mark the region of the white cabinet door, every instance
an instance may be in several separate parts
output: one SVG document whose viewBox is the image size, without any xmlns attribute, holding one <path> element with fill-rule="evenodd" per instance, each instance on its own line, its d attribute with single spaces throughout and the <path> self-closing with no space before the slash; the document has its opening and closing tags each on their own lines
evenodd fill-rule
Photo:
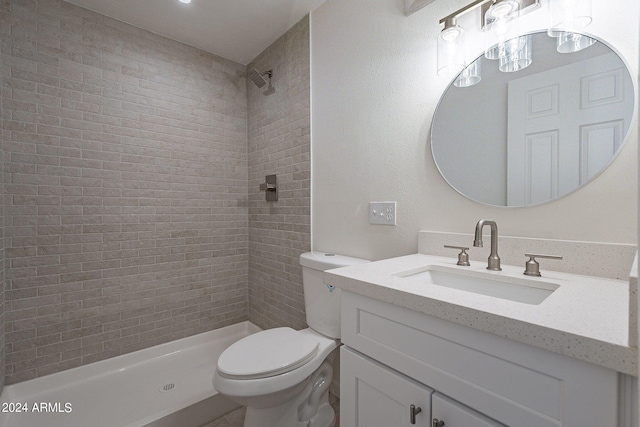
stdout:
<svg viewBox="0 0 640 427">
<path fill-rule="evenodd" d="M 504 425 L 490 419 L 438 393 L 435 393 L 432 397 L 432 408 L 433 426 L 460 427 L 504 427 Z"/>
<path fill-rule="evenodd" d="M 511 427 L 616 427 L 618 404 L 618 374 L 614 371 L 504 338 L 343 290 L 342 295 L 342 342 L 351 349 L 374 359 L 381 364 L 474 409 L 490 418 Z M 342 393 L 342 399 L 356 392 L 354 387 Z M 386 424 L 359 424 L 363 427 L 386 427 Z M 348 423 L 350 427 L 358 424 Z"/>
<path fill-rule="evenodd" d="M 393 370 L 343 346 L 341 350 L 341 398 L 340 421 L 341 427 L 431 427 L 431 396 L 433 390 Z M 412 404 L 414 416 L 412 421 Z"/>
</svg>

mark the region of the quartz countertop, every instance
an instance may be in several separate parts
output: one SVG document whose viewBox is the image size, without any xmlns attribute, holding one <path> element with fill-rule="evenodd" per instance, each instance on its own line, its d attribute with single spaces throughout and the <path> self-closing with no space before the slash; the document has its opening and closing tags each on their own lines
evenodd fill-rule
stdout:
<svg viewBox="0 0 640 427">
<path fill-rule="evenodd" d="M 629 346 L 629 283 L 624 281 L 544 270 L 540 278 L 523 276 L 523 267 L 502 265 L 502 271 L 486 271 L 486 262 L 472 261 L 470 267 L 456 266 L 456 259 L 420 254 L 406 256 L 330 270 L 324 273 L 324 281 L 329 285 L 429 315 L 585 361 L 637 377 L 637 347 Z M 502 280 L 506 277 L 521 278 L 560 286 L 540 304 L 529 304 L 426 283 L 410 277 L 400 277 L 396 274 L 428 265 L 458 270 L 468 275 L 487 276 Z"/>
</svg>

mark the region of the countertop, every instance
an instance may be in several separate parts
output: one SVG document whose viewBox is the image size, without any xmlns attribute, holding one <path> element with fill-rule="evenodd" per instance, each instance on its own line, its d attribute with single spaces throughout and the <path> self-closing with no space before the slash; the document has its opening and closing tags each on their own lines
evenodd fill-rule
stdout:
<svg viewBox="0 0 640 427">
<path fill-rule="evenodd" d="M 540 278 L 522 276 L 523 266 L 502 265 L 502 271 L 486 271 L 486 262 L 472 261 L 469 267 L 456 266 L 456 259 L 420 254 L 406 256 L 325 271 L 324 280 L 326 284 L 429 315 L 588 362 L 624 373 L 637 376 L 638 348 L 629 346 L 629 283 L 624 281 L 544 270 Z M 487 275 L 519 278 L 556 284 L 560 287 L 538 305 L 517 302 L 436 285 L 425 284 L 411 277 L 398 277 L 393 274 L 421 267 L 431 265 L 459 269 L 473 275 Z"/>
</svg>

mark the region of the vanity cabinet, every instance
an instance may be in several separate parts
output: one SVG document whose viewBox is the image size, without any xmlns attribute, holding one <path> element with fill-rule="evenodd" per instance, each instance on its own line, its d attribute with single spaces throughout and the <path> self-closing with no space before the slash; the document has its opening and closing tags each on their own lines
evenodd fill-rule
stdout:
<svg viewBox="0 0 640 427">
<path fill-rule="evenodd" d="M 441 427 L 437 424 L 442 422 L 441 426 L 452 427 L 506 427 L 494 421 L 449 398 L 438 393 L 435 393 L 432 398 L 432 415 L 433 423 L 431 427 Z"/>
<path fill-rule="evenodd" d="M 408 426 L 431 427 L 431 397 L 433 390 L 383 365 L 352 350 L 341 347 L 341 425 L 364 427 L 383 426 L 403 427 Z M 352 410 L 343 413 L 343 407 L 348 407 Z"/>
<path fill-rule="evenodd" d="M 435 420 L 444 421 L 447 427 L 586 427 L 621 427 L 618 418 L 618 372 L 414 311 L 343 290 L 342 295 L 342 340 L 345 345 L 341 350 L 341 427 L 356 427 L 410 426 L 411 404 L 422 409 L 416 416 L 416 425 L 433 427 Z"/>
<path fill-rule="evenodd" d="M 349 348 L 341 347 L 341 363 L 343 375 L 341 382 L 342 391 L 341 412 L 344 416 L 341 420 L 341 425 L 364 427 L 382 426 L 405 427 L 403 426 L 432 427 L 440 425 L 450 427 L 506 427 L 464 406 L 400 373 L 385 366 Z"/>
</svg>

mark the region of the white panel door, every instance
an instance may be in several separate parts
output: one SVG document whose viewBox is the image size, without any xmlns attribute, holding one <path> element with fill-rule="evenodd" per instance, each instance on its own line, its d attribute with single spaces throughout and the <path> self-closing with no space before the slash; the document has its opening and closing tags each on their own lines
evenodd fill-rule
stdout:
<svg viewBox="0 0 640 427">
<path fill-rule="evenodd" d="M 622 142 L 625 117 L 625 108 L 628 101 L 624 97 L 625 74 L 622 68 L 608 69 L 610 54 L 591 59 L 557 69 L 536 74 L 510 81 L 508 92 L 507 193 L 507 205 L 514 206 L 541 203 L 569 193 L 595 176 L 610 162 Z"/>
<path fill-rule="evenodd" d="M 431 396 L 433 390 L 387 367 L 343 346 L 341 350 L 341 393 L 340 426 L 345 427 L 431 427 Z M 412 424 L 411 410 L 413 404 L 415 417 Z"/>
<path fill-rule="evenodd" d="M 609 122 L 587 125 L 581 127 L 581 183 L 586 182 L 598 174 L 608 163 L 617 151 L 623 138 L 622 133 L 624 128 L 624 124 L 623 120 L 615 120 Z"/>
</svg>

